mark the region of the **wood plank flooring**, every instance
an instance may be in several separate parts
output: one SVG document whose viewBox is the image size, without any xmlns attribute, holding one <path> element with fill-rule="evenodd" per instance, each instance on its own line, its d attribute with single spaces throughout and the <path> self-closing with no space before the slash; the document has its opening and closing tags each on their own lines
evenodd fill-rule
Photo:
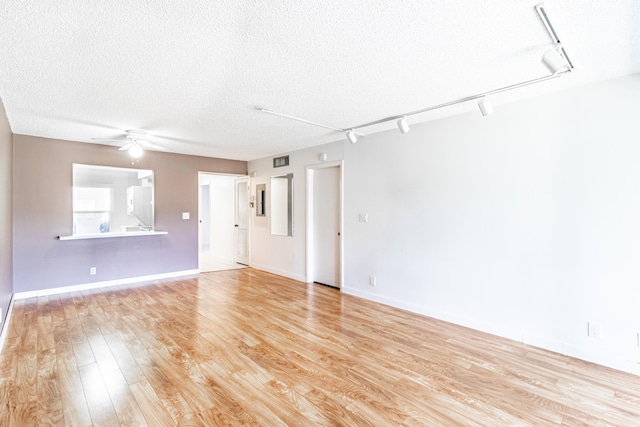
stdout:
<svg viewBox="0 0 640 427">
<path fill-rule="evenodd" d="M 216 425 L 291 426 L 640 426 L 640 377 L 627 374 L 343 294 L 325 286 L 309 285 L 251 269 L 200 274 L 197 278 L 79 292 L 16 301 L 0 363 L 0 426 L 60 425 L 75 426 L 212 426 Z"/>
</svg>

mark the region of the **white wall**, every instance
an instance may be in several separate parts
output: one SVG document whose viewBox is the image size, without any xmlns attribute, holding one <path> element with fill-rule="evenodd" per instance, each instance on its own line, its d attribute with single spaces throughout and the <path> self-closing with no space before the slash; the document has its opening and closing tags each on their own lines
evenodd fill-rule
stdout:
<svg viewBox="0 0 640 427">
<path fill-rule="evenodd" d="M 247 164 L 249 173 L 255 172 L 256 176 L 251 178 L 250 189 L 251 195 L 256 196 L 256 185 L 266 184 L 266 217 L 256 217 L 255 206 L 251 211 L 251 266 L 256 268 L 302 281 L 306 281 L 305 270 L 305 232 L 306 210 L 306 166 L 322 163 L 318 158 L 319 153 L 327 154 L 326 162 L 341 160 L 344 154 L 344 146 L 341 142 L 290 152 L 290 165 L 285 167 L 273 168 L 273 162 L 271 157 L 252 161 Z M 293 237 L 271 235 L 270 231 L 271 211 L 270 200 L 271 194 L 270 177 L 293 172 Z"/>
<path fill-rule="evenodd" d="M 500 107 L 489 117 L 471 113 L 414 126 L 406 136 L 394 130 L 360 139 L 356 145 L 344 144 L 344 210 L 345 280 L 343 291 L 630 372 L 640 374 L 637 335 L 640 330 L 640 133 L 637 114 L 640 109 L 640 74 Z M 279 265 L 284 259 L 268 240 L 254 239 L 252 250 L 255 258 L 273 254 L 262 265 Z M 603 332 L 601 340 L 587 337 L 587 321 L 601 323 Z M 304 210 L 304 195 L 297 180 L 295 211 Z M 296 241 L 289 251 L 304 259 L 304 242 Z M 288 265 L 294 276 L 304 275 L 304 262 Z M 369 223 L 358 222 L 359 213 L 368 213 Z M 367 285 L 371 274 L 377 277 L 377 287 Z M 249 171 L 261 162 L 250 162 Z"/>
</svg>

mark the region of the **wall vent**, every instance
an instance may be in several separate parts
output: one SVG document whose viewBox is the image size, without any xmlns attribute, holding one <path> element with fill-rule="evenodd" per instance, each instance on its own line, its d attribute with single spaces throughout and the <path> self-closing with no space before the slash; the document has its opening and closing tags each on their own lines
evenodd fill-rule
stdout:
<svg viewBox="0 0 640 427">
<path fill-rule="evenodd" d="M 278 157 L 273 159 L 273 166 L 274 168 L 288 166 L 289 164 L 289 155 L 284 156 Z"/>
</svg>

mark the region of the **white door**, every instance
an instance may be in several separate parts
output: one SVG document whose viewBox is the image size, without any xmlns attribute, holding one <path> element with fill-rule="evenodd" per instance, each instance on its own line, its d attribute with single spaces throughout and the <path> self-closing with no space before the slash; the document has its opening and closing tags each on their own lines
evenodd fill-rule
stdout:
<svg viewBox="0 0 640 427">
<path fill-rule="evenodd" d="M 210 185 L 200 185 L 199 216 L 199 230 L 200 252 L 205 252 L 210 250 L 210 241 L 211 229 L 210 225 L 211 213 L 210 190 Z"/>
<path fill-rule="evenodd" d="M 340 166 L 312 169 L 312 183 L 313 200 L 312 224 L 313 232 L 312 243 L 313 258 L 312 262 L 313 270 L 313 281 L 335 287 L 340 287 L 341 283 L 341 180 Z"/>
<path fill-rule="evenodd" d="M 240 264 L 249 265 L 249 238 L 248 233 L 249 211 L 249 195 L 248 178 L 241 178 L 236 180 L 236 243 L 236 251 L 235 262 Z"/>
</svg>

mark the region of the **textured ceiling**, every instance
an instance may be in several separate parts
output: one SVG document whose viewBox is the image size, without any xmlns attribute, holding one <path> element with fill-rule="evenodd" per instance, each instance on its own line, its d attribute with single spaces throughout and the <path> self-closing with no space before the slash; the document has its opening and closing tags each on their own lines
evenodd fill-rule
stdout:
<svg viewBox="0 0 640 427">
<path fill-rule="evenodd" d="M 284 1 L 192 0 L 135 1 L 3 0 L 0 4 L 0 92 L 14 133 L 95 143 L 91 138 L 117 138 L 127 129 L 144 129 L 153 141 L 170 152 L 248 160 L 343 139 L 345 134 L 258 112 L 255 105 L 336 127 L 345 128 L 547 75 L 539 59 L 552 42 L 535 10 L 536 1 L 333 0 L 318 2 Z M 576 69 L 560 79 L 494 96 L 497 115 L 501 105 L 525 97 L 640 72 L 640 0 L 557 0 L 545 2 L 546 10 Z M 471 103 L 410 117 L 410 124 L 478 108 Z M 361 130 L 365 135 L 394 127 L 393 122 Z"/>
</svg>

